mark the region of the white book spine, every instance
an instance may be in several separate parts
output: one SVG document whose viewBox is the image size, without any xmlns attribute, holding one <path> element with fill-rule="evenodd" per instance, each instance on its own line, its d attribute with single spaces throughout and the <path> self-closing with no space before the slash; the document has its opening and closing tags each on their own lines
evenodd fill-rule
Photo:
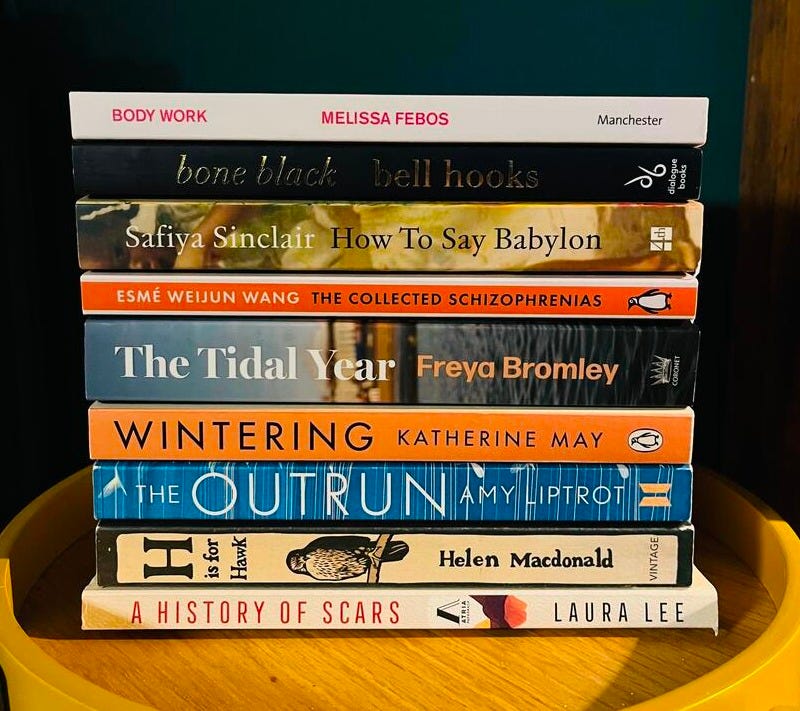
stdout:
<svg viewBox="0 0 800 711">
<path fill-rule="evenodd" d="M 71 131 L 75 140 L 169 140 L 461 142 L 610 143 L 702 145 L 706 142 L 708 107 L 707 97 L 393 95 L 115 92 L 78 92 L 70 92 Z"/>
<path fill-rule="evenodd" d="M 656 587 L 522 588 L 446 589 L 433 587 L 380 590 L 286 588 L 282 589 L 207 587 L 198 592 L 182 586 L 136 587 L 97 587 L 93 580 L 82 592 L 82 628 L 87 630 L 188 629 L 471 629 L 706 628 L 718 632 L 718 601 L 715 587 L 696 569 L 692 586 L 682 588 Z"/>
</svg>

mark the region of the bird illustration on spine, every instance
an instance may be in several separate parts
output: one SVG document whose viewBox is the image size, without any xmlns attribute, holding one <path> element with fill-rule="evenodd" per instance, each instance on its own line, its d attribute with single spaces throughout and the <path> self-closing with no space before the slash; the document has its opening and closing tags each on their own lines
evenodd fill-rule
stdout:
<svg viewBox="0 0 800 711">
<path fill-rule="evenodd" d="M 121 490 L 124 495 L 127 496 L 127 492 L 120 476 L 119 472 L 115 470 L 114 476 L 108 483 L 104 485 L 99 495 L 99 496 L 106 497 L 110 496 L 116 492 Z"/>
<path fill-rule="evenodd" d="M 290 551 L 286 559 L 287 567 L 294 573 L 306 575 L 320 581 L 329 582 L 336 582 L 367 575 L 366 583 L 378 583 L 381 565 L 403 560 L 410 550 L 408 544 L 403 541 L 392 541 L 392 534 L 380 534 L 375 541 L 366 536 L 325 536 L 314 539 L 303 548 Z"/>
</svg>

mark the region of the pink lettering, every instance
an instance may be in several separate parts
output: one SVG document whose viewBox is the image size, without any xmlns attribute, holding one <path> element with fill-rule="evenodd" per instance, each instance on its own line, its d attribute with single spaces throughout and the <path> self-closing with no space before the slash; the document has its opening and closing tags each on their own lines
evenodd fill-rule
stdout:
<svg viewBox="0 0 800 711">
<path fill-rule="evenodd" d="M 207 123 L 206 113 L 208 109 L 196 110 L 198 109 L 168 108 L 163 108 L 159 110 L 159 115 L 161 122 L 168 123 Z"/>
<path fill-rule="evenodd" d="M 155 109 L 131 108 L 112 108 L 112 121 L 117 122 L 137 123 L 146 122 L 152 122 L 154 117 Z"/>
<path fill-rule="evenodd" d="M 388 125 L 425 127 L 430 126 L 448 126 L 451 121 L 449 113 L 445 111 L 395 111 L 393 117 L 389 112 L 358 110 L 321 110 L 321 124 L 345 126 L 354 125 Z"/>
</svg>

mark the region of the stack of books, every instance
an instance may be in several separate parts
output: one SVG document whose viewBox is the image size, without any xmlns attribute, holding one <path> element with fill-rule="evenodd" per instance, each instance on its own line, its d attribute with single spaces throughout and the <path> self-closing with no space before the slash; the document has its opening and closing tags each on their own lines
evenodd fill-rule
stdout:
<svg viewBox="0 0 800 711">
<path fill-rule="evenodd" d="M 717 627 L 717 591 L 695 565 L 691 465 L 699 336 L 695 321 L 702 238 L 700 175 L 708 106 L 705 98 L 96 93 L 71 93 L 77 238 L 85 328 L 85 368 L 96 519 L 96 575 L 83 591 L 82 622 L 84 629 L 284 628 L 532 628 Z"/>
</svg>

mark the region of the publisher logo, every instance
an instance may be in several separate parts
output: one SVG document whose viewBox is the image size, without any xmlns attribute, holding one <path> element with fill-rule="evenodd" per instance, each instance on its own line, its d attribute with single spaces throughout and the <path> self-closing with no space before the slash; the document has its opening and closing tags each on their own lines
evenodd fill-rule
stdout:
<svg viewBox="0 0 800 711">
<path fill-rule="evenodd" d="M 673 239 L 673 231 L 672 227 L 664 226 L 651 226 L 650 231 L 650 251 L 655 251 L 659 252 L 672 251 Z"/>
<path fill-rule="evenodd" d="M 648 169 L 641 166 L 637 166 L 640 171 L 642 171 L 642 174 L 636 176 L 623 184 L 626 186 L 637 182 L 640 188 L 649 189 L 653 184 L 653 178 L 656 177 L 660 178 L 665 176 L 667 171 L 666 165 L 660 163 L 655 165 L 652 169 Z"/>
<path fill-rule="evenodd" d="M 455 624 L 460 624 L 460 616 L 461 600 L 458 599 L 450 603 L 437 607 L 437 617 L 447 620 Z"/>
<path fill-rule="evenodd" d="M 667 483 L 640 483 L 639 487 L 643 496 L 639 503 L 639 508 L 662 508 L 669 507 L 671 503 L 669 496 L 671 488 L 671 484 Z"/>
<path fill-rule="evenodd" d="M 659 450 L 663 443 L 663 436 L 658 430 L 647 428 L 642 428 L 631 432 L 628 437 L 628 444 L 631 449 L 638 452 L 649 452 Z"/>
<path fill-rule="evenodd" d="M 668 385 L 677 386 L 679 382 L 680 362 L 680 357 L 676 356 L 673 358 L 655 355 L 650 365 L 650 381 L 651 385 Z"/>
<path fill-rule="evenodd" d="M 436 616 L 458 626 L 470 624 L 471 618 L 472 604 L 470 598 L 459 598 L 444 604 L 436 608 Z"/>
<path fill-rule="evenodd" d="M 628 300 L 628 309 L 637 308 L 647 313 L 653 314 L 657 314 L 663 311 L 671 309 L 671 303 L 672 293 L 653 288 L 631 297 Z"/>
</svg>

